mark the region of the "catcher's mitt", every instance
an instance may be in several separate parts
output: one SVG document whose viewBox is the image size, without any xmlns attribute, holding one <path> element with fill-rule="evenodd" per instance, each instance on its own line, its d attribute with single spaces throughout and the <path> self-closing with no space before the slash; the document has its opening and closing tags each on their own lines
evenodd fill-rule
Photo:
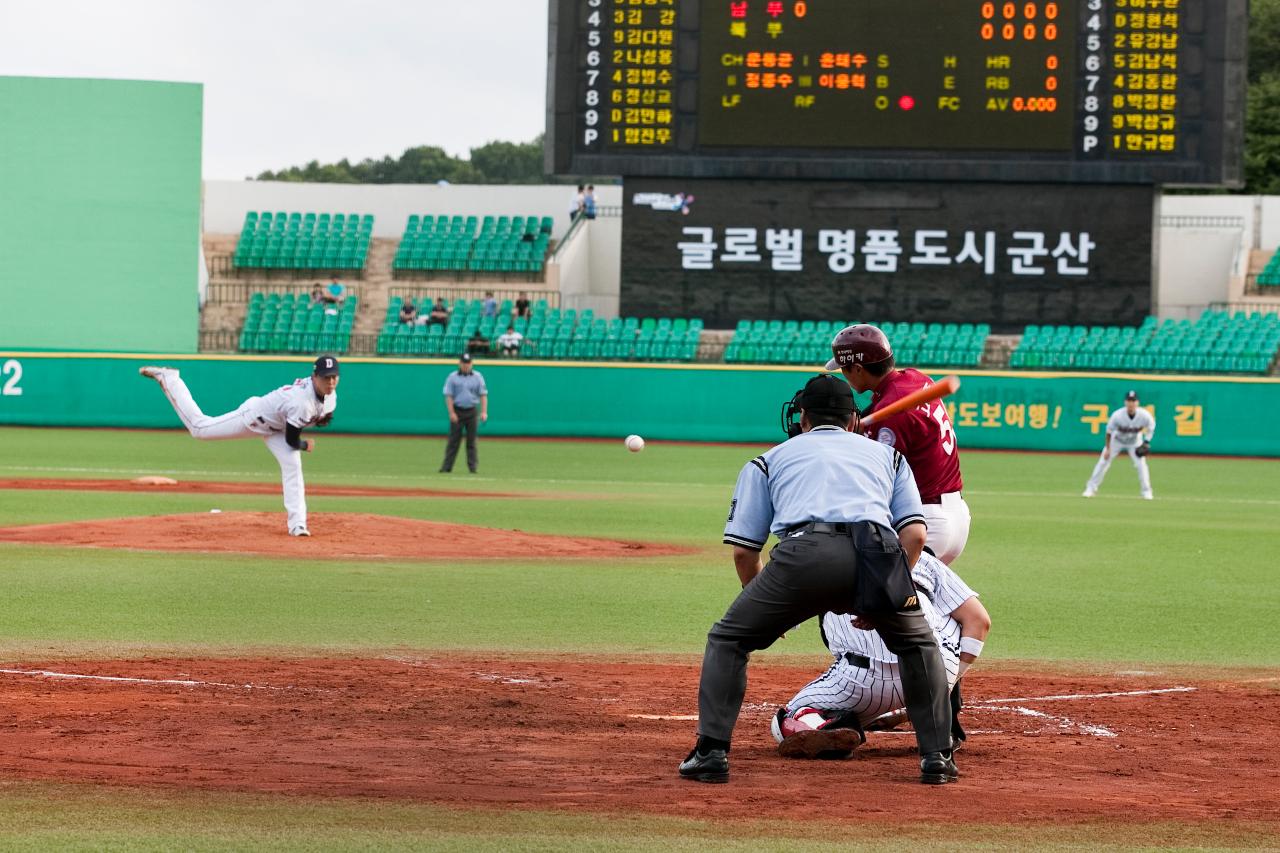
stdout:
<svg viewBox="0 0 1280 853">
<path fill-rule="evenodd" d="M 1140 457 L 1146 457 L 1150 452 L 1150 446 L 1149 442 L 1143 442 L 1135 451 L 1136 455 Z"/>
</svg>

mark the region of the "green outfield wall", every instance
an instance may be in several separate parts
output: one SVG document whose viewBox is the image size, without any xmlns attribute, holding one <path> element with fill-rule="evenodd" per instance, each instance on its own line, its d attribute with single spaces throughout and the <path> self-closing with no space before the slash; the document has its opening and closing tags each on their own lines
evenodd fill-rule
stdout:
<svg viewBox="0 0 1280 853">
<path fill-rule="evenodd" d="M 194 84 L 59 78 L 0 77 L 0 348 L 96 351 L 195 352 L 198 334 L 198 281 L 201 185 L 202 86 Z"/>
<path fill-rule="evenodd" d="M 634 432 L 653 440 L 772 442 L 780 440 L 780 407 L 814 372 L 789 368 L 744 368 L 715 365 L 638 365 L 497 361 L 477 364 L 490 390 L 490 420 L 481 431 L 500 436 L 568 436 L 619 438 Z M 1042 450 L 1096 450 L 1101 446 L 1105 421 L 1129 389 L 1136 389 L 1157 417 L 1156 447 L 1160 452 L 1280 457 L 1280 438 L 1272 425 L 1280 422 L 1280 381 L 1268 379 L 960 371 L 962 386 L 948 403 L 961 447 Z M 158 361 L 153 355 L 0 353 L 0 425 L 173 428 L 180 424 L 156 384 L 137 375 L 137 367 Z M 457 366 L 450 360 L 344 360 L 334 429 L 346 432 L 439 435 L 447 429 L 442 393 L 444 378 Z M 209 415 L 236 408 L 242 401 L 310 373 L 308 359 L 219 356 L 173 356 L 161 361 L 180 369 L 195 398 Z"/>
</svg>

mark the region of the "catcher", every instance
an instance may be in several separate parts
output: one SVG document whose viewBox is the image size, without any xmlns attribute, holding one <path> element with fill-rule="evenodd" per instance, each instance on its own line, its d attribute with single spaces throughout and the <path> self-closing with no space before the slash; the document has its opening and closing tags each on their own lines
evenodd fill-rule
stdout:
<svg viewBox="0 0 1280 853">
<path fill-rule="evenodd" d="M 337 359 L 331 356 L 321 356 L 316 359 L 312 375 L 258 397 L 250 397 L 235 410 L 213 417 L 203 414 L 176 368 L 148 366 L 139 368 L 140 374 L 159 383 L 181 421 L 193 437 L 203 440 L 212 440 L 261 437 L 280 465 L 288 531 L 291 536 L 309 536 L 300 452 L 314 450 L 315 440 L 300 438 L 303 428 L 329 425 L 336 407 L 339 367 Z"/>
<path fill-rule="evenodd" d="M 893 728 L 907 719 L 897 657 L 886 648 L 882 640 L 854 615 L 827 612 L 820 621 L 823 640 L 835 658 L 826 672 L 801 689 L 771 720 L 771 730 L 782 756 L 797 758 L 843 758 L 865 741 L 865 730 Z M 939 643 L 948 684 L 952 691 L 952 734 L 955 750 L 966 737 L 957 717 L 961 706 L 959 680 L 981 653 L 991 625 L 990 616 L 974 591 L 949 567 L 926 550 L 911 571 L 923 611 Z"/>
<path fill-rule="evenodd" d="M 1147 410 L 1139 407 L 1139 398 L 1136 391 L 1130 390 L 1124 397 L 1124 407 L 1113 412 L 1107 424 L 1104 449 L 1083 492 L 1083 497 L 1090 498 L 1095 496 L 1114 458 L 1124 451 L 1129 454 L 1137 471 L 1142 499 L 1153 500 L 1147 458 L 1156 424 L 1154 416 Z"/>
</svg>

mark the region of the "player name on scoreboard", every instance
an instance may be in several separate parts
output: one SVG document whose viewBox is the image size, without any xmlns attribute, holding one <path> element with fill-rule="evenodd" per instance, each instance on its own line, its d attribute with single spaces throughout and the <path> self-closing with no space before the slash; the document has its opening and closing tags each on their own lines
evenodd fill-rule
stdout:
<svg viewBox="0 0 1280 853">
<path fill-rule="evenodd" d="M 640 175 L 909 178 L 988 180 L 1073 180 L 1127 182 L 1233 183 L 1239 178 L 1243 114 L 1245 0 L 558 0 L 553 9 L 552 101 L 548 132 L 554 171 Z"/>
</svg>

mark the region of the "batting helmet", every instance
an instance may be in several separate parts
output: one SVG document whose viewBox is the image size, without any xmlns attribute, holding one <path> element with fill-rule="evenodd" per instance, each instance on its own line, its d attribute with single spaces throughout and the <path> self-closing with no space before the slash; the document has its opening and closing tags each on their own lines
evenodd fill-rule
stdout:
<svg viewBox="0 0 1280 853">
<path fill-rule="evenodd" d="M 878 327 L 867 324 L 860 324 L 846 327 L 836 334 L 832 342 L 833 357 L 826 365 L 827 371 L 839 371 L 844 365 L 877 363 L 886 360 L 893 355 L 890 343 L 886 335 Z"/>
</svg>

